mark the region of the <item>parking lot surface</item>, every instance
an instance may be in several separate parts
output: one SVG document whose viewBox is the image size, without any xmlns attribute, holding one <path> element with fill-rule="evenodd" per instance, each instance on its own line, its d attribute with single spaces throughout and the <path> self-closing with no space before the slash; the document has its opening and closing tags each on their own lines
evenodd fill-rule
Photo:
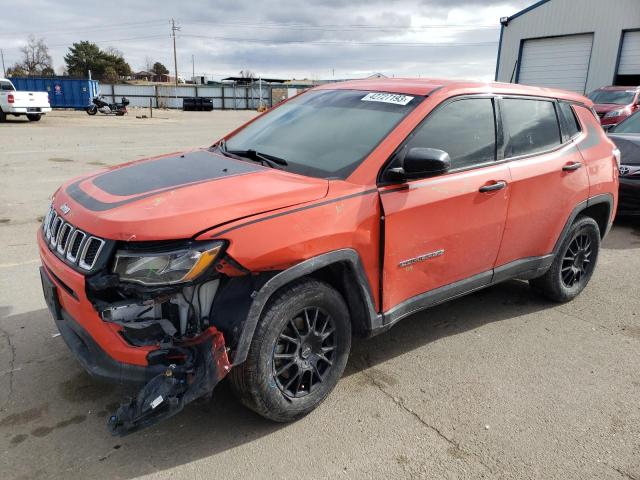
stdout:
<svg viewBox="0 0 640 480">
<path fill-rule="evenodd" d="M 273 424 L 238 405 L 223 381 L 210 401 L 190 405 L 183 413 L 154 427 L 123 438 L 111 437 L 105 421 L 125 392 L 94 380 L 83 372 L 57 333 L 41 295 L 35 234 L 52 193 L 65 180 L 88 171 L 147 156 L 207 145 L 254 115 L 253 111 L 194 113 L 155 111 L 152 119 L 135 118 L 149 112 L 132 110 L 128 117 L 89 117 L 82 112 L 53 112 L 37 124 L 14 119 L 0 126 L 0 461 L 2 478 L 218 478 L 397 478 L 640 479 L 640 221 L 618 221 L 605 242 L 594 277 L 585 291 L 572 303 L 557 306 L 540 298 L 523 282 L 511 281 L 412 316 L 378 338 L 355 341 L 346 374 L 328 400 L 306 418 L 291 424 Z"/>
</svg>

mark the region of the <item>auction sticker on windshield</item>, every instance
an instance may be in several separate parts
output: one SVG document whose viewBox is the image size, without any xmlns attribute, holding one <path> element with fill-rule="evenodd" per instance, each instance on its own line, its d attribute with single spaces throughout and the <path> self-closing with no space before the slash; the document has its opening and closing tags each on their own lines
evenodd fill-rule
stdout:
<svg viewBox="0 0 640 480">
<path fill-rule="evenodd" d="M 377 102 L 390 103 L 400 105 L 407 105 L 414 97 L 410 96 L 397 94 L 387 93 L 383 93 L 371 92 L 364 96 L 361 100 L 364 101 Z"/>
</svg>

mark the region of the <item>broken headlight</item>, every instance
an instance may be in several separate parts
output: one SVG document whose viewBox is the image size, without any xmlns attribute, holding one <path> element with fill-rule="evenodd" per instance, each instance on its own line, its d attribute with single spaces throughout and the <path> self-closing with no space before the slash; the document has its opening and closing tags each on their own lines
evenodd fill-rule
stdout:
<svg viewBox="0 0 640 480">
<path fill-rule="evenodd" d="M 207 242 L 206 244 L 198 245 L 194 244 L 186 248 L 164 251 L 149 252 L 130 250 L 117 250 L 113 269 L 113 273 L 118 274 L 121 282 L 132 282 L 150 286 L 175 284 L 192 281 L 202 274 L 215 260 L 220 253 L 224 244 L 223 242 Z"/>
</svg>

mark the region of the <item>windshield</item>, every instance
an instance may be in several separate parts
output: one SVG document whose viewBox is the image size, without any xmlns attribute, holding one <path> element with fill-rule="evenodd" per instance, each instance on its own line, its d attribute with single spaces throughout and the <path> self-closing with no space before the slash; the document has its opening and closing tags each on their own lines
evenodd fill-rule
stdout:
<svg viewBox="0 0 640 480">
<path fill-rule="evenodd" d="M 15 90 L 11 82 L 10 82 L 6 80 L 0 80 L 0 91 L 13 91 Z"/>
<path fill-rule="evenodd" d="M 300 174 L 324 178 L 346 178 L 386 136 L 424 97 L 350 90 L 319 90 L 306 93 L 269 112 L 252 123 L 227 140 L 225 149 L 231 152 L 251 150 L 285 160 L 288 164 L 280 168 Z"/>
<path fill-rule="evenodd" d="M 619 133 L 640 134 L 640 117 L 639 112 L 631 116 L 615 127 L 610 131 L 613 133 Z"/>
<path fill-rule="evenodd" d="M 632 103 L 636 93 L 635 90 L 596 90 L 587 96 L 596 104 L 608 104 L 627 105 Z"/>
</svg>

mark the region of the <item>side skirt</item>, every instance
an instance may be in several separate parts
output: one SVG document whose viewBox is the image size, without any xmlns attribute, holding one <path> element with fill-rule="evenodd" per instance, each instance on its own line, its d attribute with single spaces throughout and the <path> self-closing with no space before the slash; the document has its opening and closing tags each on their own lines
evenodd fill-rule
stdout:
<svg viewBox="0 0 640 480">
<path fill-rule="evenodd" d="M 448 301 L 513 278 L 530 279 L 544 274 L 551 265 L 554 258 L 553 254 L 543 256 L 521 259 L 473 276 L 418 295 L 407 300 L 389 310 L 383 314 L 382 325 L 371 332 L 371 336 L 385 332 L 399 321 L 408 316 L 419 311 Z"/>
</svg>

